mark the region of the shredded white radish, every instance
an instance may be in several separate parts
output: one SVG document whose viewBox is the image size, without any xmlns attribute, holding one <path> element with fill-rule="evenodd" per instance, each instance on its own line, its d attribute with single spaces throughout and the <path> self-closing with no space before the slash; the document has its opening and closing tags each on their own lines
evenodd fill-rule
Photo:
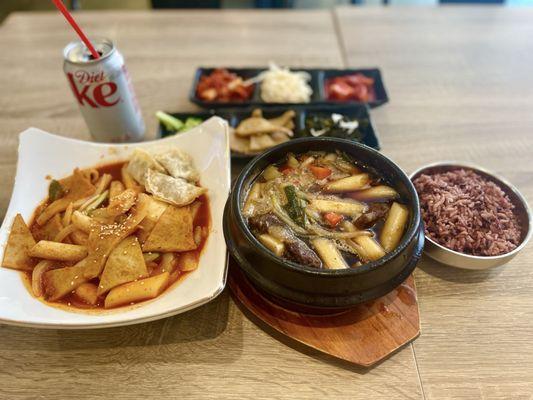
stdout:
<svg viewBox="0 0 533 400">
<path fill-rule="evenodd" d="M 256 77 L 246 82 L 247 84 L 252 83 L 262 82 L 261 87 L 261 96 L 264 101 L 270 103 L 309 103 L 313 92 L 309 84 L 311 77 L 307 72 L 299 71 L 293 72 L 289 69 L 280 67 L 270 62 L 268 71 L 263 72 Z"/>
</svg>

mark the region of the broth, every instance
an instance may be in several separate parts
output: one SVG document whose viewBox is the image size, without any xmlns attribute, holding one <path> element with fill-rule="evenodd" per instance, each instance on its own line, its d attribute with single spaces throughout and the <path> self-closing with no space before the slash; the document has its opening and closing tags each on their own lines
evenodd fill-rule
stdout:
<svg viewBox="0 0 533 400">
<path fill-rule="evenodd" d="M 299 155 L 289 154 L 280 162 L 269 165 L 255 180 L 246 196 L 242 210 L 250 229 L 259 242 L 278 257 L 311 267 L 334 269 L 353 268 L 382 257 L 397 246 L 405 230 L 409 213 L 403 204 L 397 191 L 383 181 L 378 172 L 371 171 L 342 153 L 308 152 Z"/>
</svg>

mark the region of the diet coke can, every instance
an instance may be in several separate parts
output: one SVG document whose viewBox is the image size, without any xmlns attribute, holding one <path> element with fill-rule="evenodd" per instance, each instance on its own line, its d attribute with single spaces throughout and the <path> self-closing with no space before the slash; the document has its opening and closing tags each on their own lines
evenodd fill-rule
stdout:
<svg viewBox="0 0 533 400">
<path fill-rule="evenodd" d="M 101 56 L 97 59 L 93 58 L 86 46 L 80 41 L 75 41 L 67 45 L 64 50 L 64 71 L 70 86 L 84 118 L 94 139 L 100 142 L 134 142 L 144 140 L 145 125 L 137 101 L 130 78 L 125 65 L 123 57 L 110 40 L 106 39 L 96 39 L 91 42 Z"/>
</svg>

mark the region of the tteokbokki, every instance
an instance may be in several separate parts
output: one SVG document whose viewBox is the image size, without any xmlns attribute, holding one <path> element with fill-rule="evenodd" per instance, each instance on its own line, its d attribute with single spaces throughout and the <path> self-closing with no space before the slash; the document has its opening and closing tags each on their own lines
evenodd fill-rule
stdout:
<svg viewBox="0 0 533 400">
<path fill-rule="evenodd" d="M 177 148 L 173 147 L 148 152 L 137 148 L 129 160 L 96 168 L 74 170 L 71 176 L 50 182 L 48 198 L 38 207 L 31 221 L 24 221 L 20 213 L 15 216 L 5 250 L 1 266 L 22 271 L 29 280 L 33 295 L 50 303 L 60 303 L 75 308 L 113 308 L 136 303 L 157 297 L 175 282 L 198 267 L 200 254 L 209 234 L 210 220 L 207 190 L 199 185 L 200 177 L 190 156 Z"/>
</svg>

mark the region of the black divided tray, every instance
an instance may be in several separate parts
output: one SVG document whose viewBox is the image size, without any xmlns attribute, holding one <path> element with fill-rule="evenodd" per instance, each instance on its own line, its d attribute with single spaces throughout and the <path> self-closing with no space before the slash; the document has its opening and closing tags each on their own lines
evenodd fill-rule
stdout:
<svg viewBox="0 0 533 400">
<path fill-rule="evenodd" d="M 380 150 L 380 144 L 371 119 L 367 105 L 361 104 L 353 104 L 349 105 L 338 105 L 334 106 L 330 105 L 312 106 L 303 107 L 299 106 L 283 107 L 279 106 L 275 107 L 271 106 L 267 107 L 260 106 L 241 108 L 213 110 L 194 112 L 170 113 L 169 114 L 183 121 L 189 117 L 196 117 L 205 120 L 213 116 L 218 116 L 228 121 L 230 127 L 235 127 L 244 119 L 249 117 L 254 109 L 258 108 L 262 110 L 265 118 L 272 118 L 280 115 L 289 109 L 293 109 L 296 113 L 294 120 L 295 125 L 294 138 L 300 137 L 311 136 L 305 129 L 305 121 L 307 117 L 318 116 L 330 117 L 332 113 L 337 113 L 345 116 L 349 118 L 358 120 L 360 124 L 358 128 L 361 134 L 361 140 L 353 139 L 375 149 Z M 165 137 L 175 133 L 169 132 L 160 122 L 158 130 L 159 137 Z M 232 158 L 237 159 L 251 159 L 256 155 L 247 155 L 232 152 Z M 342 136 L 349 139 L 351 137 Z"/>
<path fill-rule="evenodd" d="M 283 103 L 266 103 L 261 99 L 260 84 L 256 84 L 251 98 L 247 101 L 235 102 L 209 102 L 202 100 L 196 96 L 196 89 L 201 76 L 210 74 L 215 68 L 213 67 L 199 67 L 196 71 L 193 79 L 193 83 L 189 97 L 192 102 L 206 109 L 229 107 L 239 107 L 257 105 L 272 107 L 286 106 L 331 105 L 363 104 L 355 101 L 336 101 L 327 99 L 324 85 L 327 79 L 351 74 L 360 73 L 366 76 L 374 79 L 374 84 L 375 100 L 367 104 L 371 107 L 376 107 L 388 102 L 388 97 L 379 68 L 355 69 L 320 69 L 290 68 L 292 72 L 303 71 L 309 73 L 311 77 L 310 85 L 313 91 L 311 98 L 310 103 L 287 104 Z M 256 76 L 260 73 L 266 70 L 266 68 L 225 68 L 229 71 L 237 74 L 245 80 Z"/>
</svg>

